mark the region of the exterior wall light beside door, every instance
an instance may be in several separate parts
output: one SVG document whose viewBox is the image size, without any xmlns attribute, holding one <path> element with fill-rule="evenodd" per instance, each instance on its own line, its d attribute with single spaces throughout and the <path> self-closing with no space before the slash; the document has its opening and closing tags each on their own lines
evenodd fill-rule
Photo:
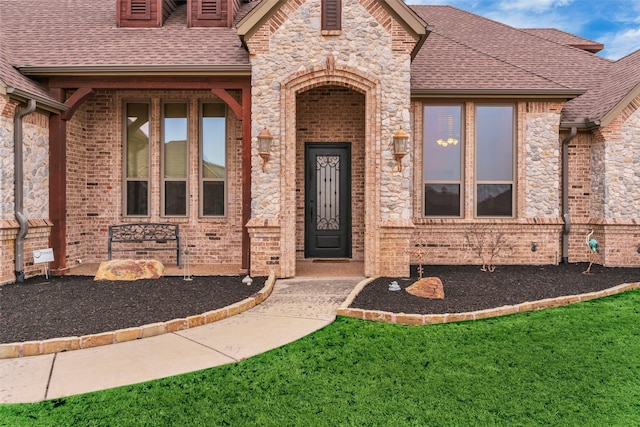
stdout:
<svg viewBox="0 0 640 427">
<path fill-rule="evenodd" d="M 273 137 L 265 127 L 257 136 L 258 140 L 258 151 L 260 156 L 263 160 L 262 171 L 266 173 L 266 164 L 270 156 L 271 146 Z"/>
<path fill-rule="evenodd" d="M 398 167 L 398 171 L 402 172 L 402 161 L 403 157 L 407 154 L 409 135 L 401 129 L 394 134 L 393 139 L 394 156 Z"/>
</svg>

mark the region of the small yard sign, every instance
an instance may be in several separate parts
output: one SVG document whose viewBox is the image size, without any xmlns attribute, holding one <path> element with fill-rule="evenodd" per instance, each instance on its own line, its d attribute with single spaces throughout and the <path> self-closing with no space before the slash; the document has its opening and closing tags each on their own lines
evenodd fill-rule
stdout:
<svg viewBox="0 0 640 427">
<path fill-rule="evenodd" d="M 34 263 L 54 262 L 54 259 L 53 248 L 46 248 L 44 249 L 35 250 L 33 251 Z"/>
</svg>

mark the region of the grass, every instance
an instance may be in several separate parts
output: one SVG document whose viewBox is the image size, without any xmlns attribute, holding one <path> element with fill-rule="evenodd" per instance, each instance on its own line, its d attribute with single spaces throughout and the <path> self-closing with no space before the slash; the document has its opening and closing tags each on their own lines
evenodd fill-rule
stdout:
<svg viewBox="0 0 640 427">
<path fill-rule="evenodd" d="M 239 363 L 141 384 L 33 404 L 0 405 L 0 426 L 124 426 L 147 425 L 206 426 L 228 425 L 235 426 L 397 426 L 540 425 L 621 426 L 640 425 L 640 290 L 564 307 L 472 322 L 419 327 L 393 325 L 340 318 L 333 324 L 299 341 Z"/>
</svg>

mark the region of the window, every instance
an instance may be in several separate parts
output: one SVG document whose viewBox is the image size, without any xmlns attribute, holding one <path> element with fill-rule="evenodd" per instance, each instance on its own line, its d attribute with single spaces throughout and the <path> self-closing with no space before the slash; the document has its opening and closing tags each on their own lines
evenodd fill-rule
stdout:
<svg viewBox="0 0 640 427">
<path fill-rule="evenodd" d="M 124 157 L 125 165 L 125 193 L 124 198 L 126 216 L 149 216 L 149 164 L 150 160 L 149 131 L 149 103 L 126 103 L 125 108 L 126 120 L 125 137 L 126 153 Z"/>
<path fill-rule="evenodd" d="M 163 108 L 163 121 L 162 184 L 163 216 L 187 216 L 187 187 L 188 141 L 188 104 L 184 101 L 179 103 L 164 103 Z"/>
<path fill-rule="evenodd" d="M 202 103 L 201 108 L 201 136 L 200 175 L 200 207 L 202 216 L 225 216 L 225 210 L 226 162 L 226 106 L 221 103 Z"/>
<path fill-rule="evenodd" d="M 337 31 L 341 30 L 341 0 L 322 0 L 321 6 L 322 22 L 322 31 Z"/>
<path fill-rule="evenodd" d="M 424 215 L 438 217 L 461 217 L 462 195 L 462 182 L 463 140 L 461 131 L 462 125 L 462 105 L 434 105 L 424 107 L 423 165 Z"/>
<path fill-rule="evenodd" d="M 476 217 L 490 217 L 513 216 L 514 208 L 514 127 L 514 106 L 492 105 L 490 106 L 477 106 L 476 111 Z"/>
</svg>

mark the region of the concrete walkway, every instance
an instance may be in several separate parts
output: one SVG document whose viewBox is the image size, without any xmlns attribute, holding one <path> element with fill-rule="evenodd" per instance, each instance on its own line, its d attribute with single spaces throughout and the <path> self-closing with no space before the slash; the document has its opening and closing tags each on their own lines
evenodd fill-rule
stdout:
<svg viewBox="0 0 640 427">
<path fill-rule="evenodd" d="M 221 321 L 198 327 L 148 338 L 105 346 L 47 355 L 0 360 L 0 403 L 25 403 L 57 398 L 141 382 L 189 372 L 235 362 L 292 342 L 335 321 L 336 310 L 363 278 L 332 278 L 303 278 L 278 280 L 270 297 L 263 303 L 241 314 Z"/>
</svg>

